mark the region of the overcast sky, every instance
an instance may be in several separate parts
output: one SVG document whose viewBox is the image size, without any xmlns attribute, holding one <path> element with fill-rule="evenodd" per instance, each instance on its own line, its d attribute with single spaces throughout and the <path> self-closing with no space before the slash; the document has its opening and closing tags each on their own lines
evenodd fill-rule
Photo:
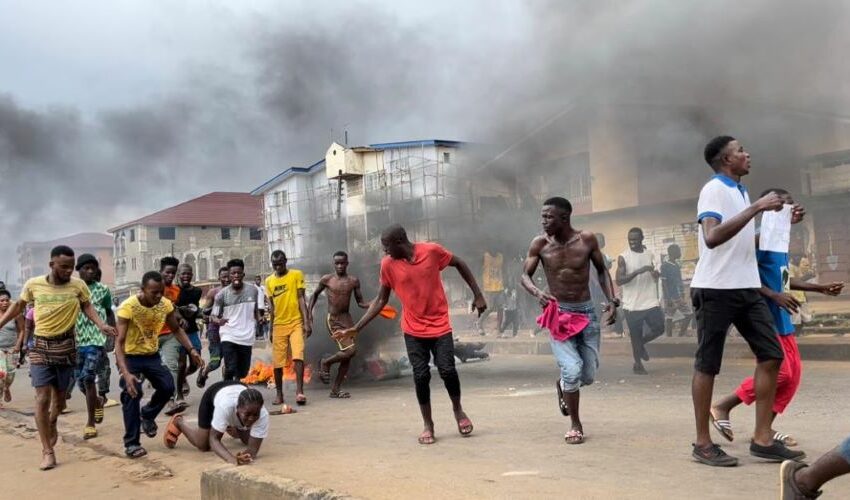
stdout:
<svg viewBox="0 0 850 500">
<path fill-rule="evenodd" d="M 848 9 L 841 0 L 810 3 L 771 0 L 703 2 L 674 0 L 591 1 L 436 0 L 431 2 L 203 1 L 148 0 L 78 1 L 0 0 L 0 280 L 7 270 L 16 278 L 15 248 L 21 241 L 51 239 L 82 231 L 97 231 L 214 190 L 248 191 L 288 166 L 309 164 L 321 158 L 330 140 L 347 128 L 352 144 L 431 138 L 509 143 L 528 133 L 577 96 L 592 94 L 601 88 L 627 90 L 631 97 L 717 95 L 839 113 L 848 111 Z"/>
</svg>

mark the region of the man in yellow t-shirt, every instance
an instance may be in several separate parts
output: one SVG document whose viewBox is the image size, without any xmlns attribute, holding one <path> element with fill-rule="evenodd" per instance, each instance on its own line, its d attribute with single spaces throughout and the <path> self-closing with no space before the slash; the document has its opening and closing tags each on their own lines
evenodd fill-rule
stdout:
<svg viewBox="0 0 850 500">
<path fill-rule="evenodd" d="M 307 400 L 303 388 L 305 338 L 312 334 L 312 321 L 306 306 L 304 277 L 302 271 L 286 268 L 287 259 L 284 251 L 276 250 L 271 255 L 271 262 L 274 273 L 267 277 L 265 281 L 266 292 L 270 303 L 270 315 L 272 319 L 273 363 L 277 397 L 273 404 L 283 406 L 281 411 L 286 414 L 294 411 L 284 403 L 283 388 L 283 368 L 291 358 L 296 374 L 296 404 L 305 405 Z"/>
<path fill-rule="evenodd" d="M 19 298 L 0 318 L 0 328 L 20 315 L 30 302 L 34 305 L 36 328 L 34 335 L 34 346 L 29 353 L 31 382 L 36 391 L 35 419 L 43 449 L 43 459 L 39 469 L 47 470 L 56 467 L 54 447 L 58 439 L 57 426 L 58 418 L 66 404 L 66 391 L 69 387 L 76 361 L 75 325 L 80 311 L 106 335 L 115 336 L 115 329 L 102 321 L 90 301 L 90 292 L 85 282 L 72 276 L 75 266 L 75 255 L 73 250 L 66 246 L 57 246 L 51 250 L 49 275 L 32 278 L 26 282 Z"/>
<path fill-rule="evenodd" d="M 140 444 L 140 432 L 144 432 L 148 437 L 155 437 L 157 432 L 156 418 L 174 393 L 174 380 L 169 370 L 164 366 L 159 353 L 159 334 L 164 326 L 168 327 L 179 344 L 185 348 L 194 362 L 202 369 L 204 363 L 199 353 L 192 345 L 184 330 L 179 326 L 173 303 L 163 296 L 164 286 L 162 275 L 154 270 L 143 275 L 140 293 L 129 297 L 117 309 L 118 335 L 115 347 L 116 363 L 121 374 L 122 401 L 125 432 L 124 436 L 125 454 L 131 458 L 138 458 L 148 454 Z M 141 407 L 142 388 L 140 376 L 148 380 L 155 390 L 146 406 Z"/>
<path fill-rule="evenodd" d="M 483 336 L 487 334 L 484 329 L 484 323 L 491 311 L 495 310 L 497 315 L 497 331 L 502 327 L 503 313 L 502 302 L 504 287 L 503 271 L 504 267 L 504 259 L 503 254 L 498 252 L 491 254 L 490 251 L 485 251 L 483 258 L 482 269 L 482 282 L 484 295 L 486 302 L 490 307 L 482 313 L 476 321 L 476 325 L 479 335 Z"/>
</svg>

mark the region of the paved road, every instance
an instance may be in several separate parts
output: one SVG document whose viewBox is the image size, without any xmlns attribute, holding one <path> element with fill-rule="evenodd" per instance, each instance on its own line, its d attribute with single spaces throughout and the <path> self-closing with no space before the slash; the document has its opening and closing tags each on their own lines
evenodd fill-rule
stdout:
<svg viewBox="0 0 850 500">
<path fill-rule="evenodd" d="M 631 361 L 624 357 L 604 357 L 598 383 L 583 392 L 583 415 L 589 440 L 582 446 L 567 446 L 562 438 L 569 422 L 558 413 L 552 385 L 557 373 L 549 356 L 498 356 L 490 361 L 460 366 L 466 408 L 476 425 L 474 436 L 464 439 L 456 434 L 449 403 L 437 376 L 433 382 L 438 443 L 426 448 L 415 443 L 421 427 L 410 378 L 351 385 L 352 400 L 329 400 L 324 387 L 315 385 L 308 393 L 310 404 L 296 415 L 273 417 L 271 434 L 253 468 L 370 498 L 776 498 L 778 467 L 748 457 L 747 445 L 753 421 L 752 409 L 742 408 L 732 415 L 739 439 L 725 448 L 743 461 L 737 469 L 712 469 L 692 462 L 689 456 L 693 430 L 689 385 L 690 360 L 670 359 L 649 362 L 650 376 L 637 377 L 630 374 Z M 100 485 L 91 496 L 97 497 L 117 487 L 125 499 L 169 495 L 173 498 L 197 498 L 200 471 L 220 465 L 217 457 L 193 451 L 183 440 L 174 451 L 164 449 L 159 440 L 146 442 L 151 458 L 133 465 L 120 456 L 120 409 L 109 409 L 99 438 L 84 444 L 60 444 L 59 458 L 65 465 L 46 474 L 32 471 L 39 458 L 39 448 L 29 429 L 19 426 L 14 437 L 3 435 L 0 445 L 17 449 L 0 461 L 0 478 L 7 494 L 31 492 L 26 480 L 61 479 L 64 488 L 44 490 L 43 499 L 84 492 L 94 476 Z M 807 453 L 816 457 L 833 446 L 849 432 L 846 363 L 808 362 L 800 395 L 778 423 L 778 429 L 796 435 Z M 717 393 L 730 391 L 752 368 L 746 360 L 729 360 L 717 384 Z M 72 402 L 73 413 L 63 417 L 62 431 L 71 436 L 82 432 L 82 400 L 77 396 Z M 849 477 L 828 486 L 825 498 L 850 498 Z M 26 375 L 19 379 L 14 407 L 24 408 L 29 399 Z"/>
</svg>

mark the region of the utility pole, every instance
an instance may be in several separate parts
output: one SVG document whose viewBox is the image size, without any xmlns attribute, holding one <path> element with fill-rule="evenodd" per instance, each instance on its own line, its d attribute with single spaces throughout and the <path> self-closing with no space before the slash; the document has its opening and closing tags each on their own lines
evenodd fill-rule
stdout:
<svg viewBox="0 0 850 500">
<path fill-rule="evenodd" d="M 337 205 L 337 219 L 341 218 L 341 207 L 343 199 L 342 196 L 342 184 L 343 180 L 342 177 L 343 171 L 340 169 L 338 172 L 338 182 Z"/>
</svg>

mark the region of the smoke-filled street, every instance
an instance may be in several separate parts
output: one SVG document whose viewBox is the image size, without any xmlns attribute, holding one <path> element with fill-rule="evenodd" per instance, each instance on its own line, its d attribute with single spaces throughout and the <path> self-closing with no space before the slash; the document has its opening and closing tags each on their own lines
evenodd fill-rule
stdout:
<svg viewBox="0 0 850 500">
<path fill-rule="evenodd" d="M 850 498 L 847 367 L 850 362 L 850 110 L 850 1 L 470 0 L 316 2 L 267 0 L 95 1 L 0 0 L 0 446 L 0 497 L 255 500 L 270 498 L 662 498 Z"/>
<path fill-rule="evenodd" d="M 655 359 L 650 377 L 633 376 L 628 358 L 604 356 L 598 382 L 582 392 L 582 410 L 588 441 L 580 447 L 564 445 L 567 420 L 558 413 L 554 387 L 557 371 L 550 356 L 495 356 L 491 361 L 463 364 L 460 370 L 467 410 L 476 427 L 472 438 L 461 438 L 455 430 L 446 394 L 438 384 L 433 386 L 437 444 L 426 449 L 416 443 L 420 425 L 409 378 L 351 384 L 352 400 L 328 400 L 326 387 L 316 383 L 307 388 L 310 403 L 297 414 L 271 417 L 272 438 L 268 439 L 250 473 L 298 479 L 343 493 L 370 498 L 705 498 L 775 498 L 778 490 L 778 467 L 748 456 L 747 447 L 753 424 L 753 408 L 740 408 L 733 416 L 737 441 L 724 447 L 743 461 L 735 470 L 708 469 L 690 460 L 693 420 L 690 393 L 691 360 L 685 359 Z M 57 448 L 63 464 L 50 478 L 60 487 L 39 493 L 42 499 L 114 495 L 129 499 L 155 497 L 198 498 L 201 472 L 222 466 L 213 454 L 199 454 L 182 440 L 175 451 L 166 450 L 159 439 L 143 441 L 151 452 L 150 457 L 133 463 L 121 458 L 121 441 L 107 437 L 121 435 L 120 408 L 108 408 L 102 437 L 85 443 L 77 437 L 82 424 L 80 398 L 71 403 L 73 410 L 61 424 L 62 434 L 72 438 Z M 846 428 L 836 416 L 850 411 L 845 393 L 845 363 L 808 362 L 799 396 L 776 424 L 780 430 L 795 435 L 811 458 L 829 450 Z M 29 416 L 22 427 L 14 428 L 4 419 L 0 445 L 9 452 L 2 454 L 0 479 L 9 498 L 24 495 L 41 476 L 28 465 L 39 452 Z M 750 360 L 728 359 L 715 391 L 719 394 L 729 391 L 753 368 Z M 825 489 L 830 498 L 846 498 L 850 493 L 848 485 L 839 481 Z M 27 408 L 26 398 L 12 407 Z"/>
</svg>

